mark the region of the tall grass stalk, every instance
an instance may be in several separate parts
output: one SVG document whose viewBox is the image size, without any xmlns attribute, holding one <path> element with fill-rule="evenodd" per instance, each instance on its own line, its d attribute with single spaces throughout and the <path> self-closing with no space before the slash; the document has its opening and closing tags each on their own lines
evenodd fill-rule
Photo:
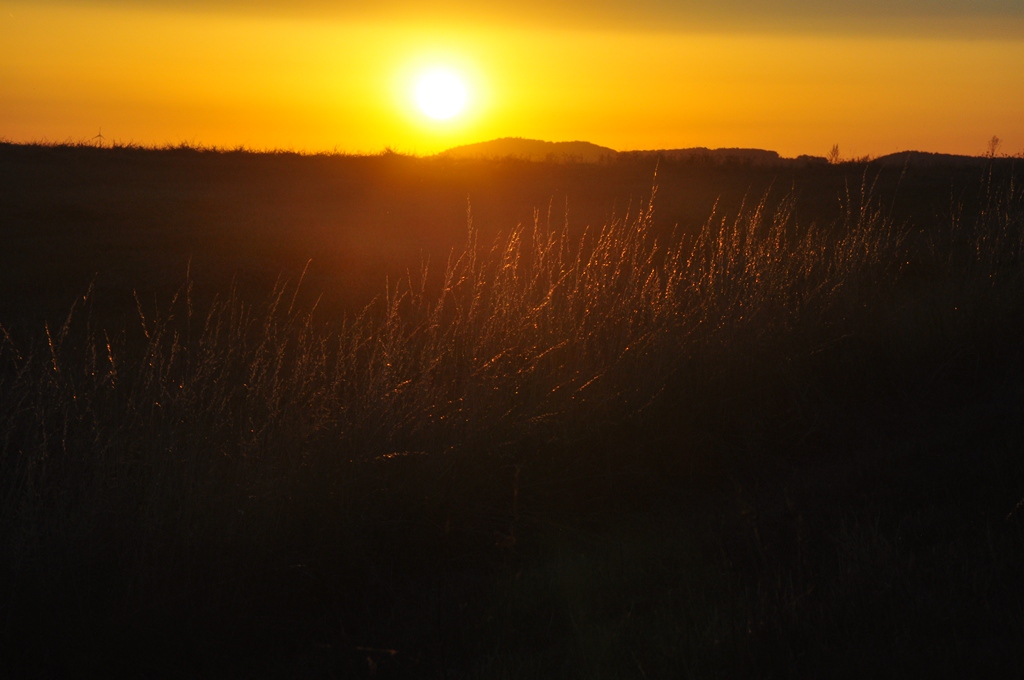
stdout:
<svg viewBox="0 0 1024 680">
<path fill-rule="evenodd" d="M 639 418 L 670 394 L 702 389 L 717 376 L 724 381 L 764 359 L 784 362 L 849 337 L 882 337 L 908 355 L 924 342 L 933 326 L 904 327 L 894 340 L 890 321 L 948 311 L 934 297 L 979 305 L 996 293 L 1019 304 L 1024 223 L 1020 186 L 989 187 L 977 216 L 954 215 L 947 231 L 893 224 L 866 187 L 848 199 L 842 219 L 833 224 L 800 224 L 792 197 L 770 209 L 768 197 L 730 217 L 712 216 L 698 233 L 659 240 L 653 236 L 653 199 L 638 212 L 579 235 L 535 221 L 483 245 L 470 223 L 465 247 L 451 255 L 442 270 L 410 273 L 353 318 L 327 318 L 293 286 L 280 284 L 267 299 L 253 300 L 234 288 L 201 311 L 193 308 L 191 283 L 161 311 L 139 304 L 134 321 L 122 333 L 100 328 L 89 315 L 92 293 L 87 293 L 59 328 L 47 327 L 37 341 L 23 341 L 0 332 L 0 553 L 12 585 L 48 570 L 67 575 L 87 564 L 127 574 L 136 584 L 202 569 L 203 554 L 237 551 L 243 560 L 271 551 L 303 504 L 328 502 L 360 465 L 395 457 L 468 455 L 514 462 L 524 451 L 557 453 L 613 424 Z M 899 291 L 931 275 L 929 309 L 908 309 Z M 323 513 L 342 513 L 345 499 Z"/>
</svg>

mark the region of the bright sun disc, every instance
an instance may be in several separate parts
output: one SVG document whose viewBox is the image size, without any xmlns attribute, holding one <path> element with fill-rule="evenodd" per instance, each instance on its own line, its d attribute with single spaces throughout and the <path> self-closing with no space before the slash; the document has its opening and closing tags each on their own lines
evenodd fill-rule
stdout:
<svg viewBox="0 0 1024 680">
<path fill-rule="evenodd" d="M 467 97 L 466 89 L 460 80 L 452 73 L 445 71 L 433 71 L 421 77 L 416 86 L 416 100 L 421 111 L 431 118 L 442 120 L 450 118 L 457 114 L 464 108 Z"/>
</svg>

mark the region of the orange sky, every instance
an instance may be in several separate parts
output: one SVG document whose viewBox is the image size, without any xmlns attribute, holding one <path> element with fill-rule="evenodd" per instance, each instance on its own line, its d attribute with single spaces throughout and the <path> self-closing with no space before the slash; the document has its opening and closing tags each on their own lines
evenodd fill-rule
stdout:
<svg viewBox="0 0 1024 680">
<path fill-rule="evenodd" d="M 460 18 L 412 11 L 332 12 L 239 11 L 229 4 L 201 12 L 191 3 L 124 4 L 0 2 L 0 137 L 13 141 L 80 141 L 101 133 L 108 141 L 375 152 L 387 146 L 406 152 L 432 153 L 454 145 L 507 136 L 560 140 L 585 140 L 619 149 L 741 146 L 774 149 L 785 155 L 824 154 L 837 142 L 844 156 L 877 155 L 906 149 L 981 154 L 992 136 L 999 135 L 1004 153 L 1024 152 L 1024 35 L 1013 7 L 993 0 L 991 16 L 940 16 L 918 21 L 902 16 L 875 21 L 868 15 L 851 15 L 841 22 L 790 3 L 794 20 L 764 21 L 730 19 L 724 15 L 673 15 L 659 26 L 657 0 L 649 0 L 636 21 L 616 20 L 611 3 L 592 21 L 564 22 L 556 13 L 538 22 L 491 19 L 470 12 Z M 445 67 L 463 78 L 470 96 L 465 112 L 446 122 L 432 121 L 416 109 L 413 98 L 416 76 L 434 67 Z"/>
</svg>

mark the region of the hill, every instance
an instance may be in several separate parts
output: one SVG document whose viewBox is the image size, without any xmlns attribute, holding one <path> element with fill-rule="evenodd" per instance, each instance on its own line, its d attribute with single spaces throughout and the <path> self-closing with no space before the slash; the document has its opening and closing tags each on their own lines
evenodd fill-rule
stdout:
<svg viewBox="0 0 1024 680">
<path fill-rule="evenodd" d="M 717 165 L 745 165 L 765 167 L 803 167 L 828 164 L 827 158 L 805 155 L 794 158 L 783 158 L 777 151 L 749 148 L 721 148 L 693 147 L 691 148 L 651 150 L 620 152 L 620 157 L 639 158 L 658 158 L 666 160 Z"/>
<path fill-rule="evenodd" d="M 437 154 L 441 157 L 468 159 L 518 158 L 533 161 L 596 162 L 616 156 L 618 152 L 613 149 L 582 141 L 552 142 L 520 138 L 502 138 L 479 143 L 459 146 Z"/>
<path fill-rule="evenodd" d="M 658 159 L 721 165 L 751 165 L 768 167 L 822 165 L 828 162 L 825 158 L 804 155 L 796 158 L 784 158 L 776 151 L 748 148 L 720 148 L 694 147 L 690 148 L 620 151 L 583 141 L 556 142 L 510 137 L 451 148 L 436 155 L 442 158 L 469 159 L 490 159 L 513 158 L 542 162 L 574 162 L 595 163 L 618 160 Z"/>
<path fill-rule="evenodd" d="M 954 168 L 984 168 L 992 162 L 991 158 L 984 156 L 970 156 L 914 151 L 904 151 L 879 157 L 873 161 L 881 166 L 897 166 L 912 165 L 916 167 L 926 167 L 933 168 L 937 167 Z"/>
</svg>

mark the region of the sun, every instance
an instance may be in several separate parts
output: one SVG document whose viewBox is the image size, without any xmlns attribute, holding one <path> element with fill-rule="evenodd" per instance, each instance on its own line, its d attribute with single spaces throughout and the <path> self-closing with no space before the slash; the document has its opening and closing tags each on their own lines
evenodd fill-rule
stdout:
<svg viewBox="0 0 1024 680">
<path fill-rule="evenodd" d="M 417 81 L 415 91 L 416 102 L 422 112 L 433 119 L 440 120 L 447 120 L 459 114 L 465 107 L 467 100 L 467 91 L 463 83 L 458 76 L 448 70 L 433 70 L 422 75 Z"/>
</svg>

